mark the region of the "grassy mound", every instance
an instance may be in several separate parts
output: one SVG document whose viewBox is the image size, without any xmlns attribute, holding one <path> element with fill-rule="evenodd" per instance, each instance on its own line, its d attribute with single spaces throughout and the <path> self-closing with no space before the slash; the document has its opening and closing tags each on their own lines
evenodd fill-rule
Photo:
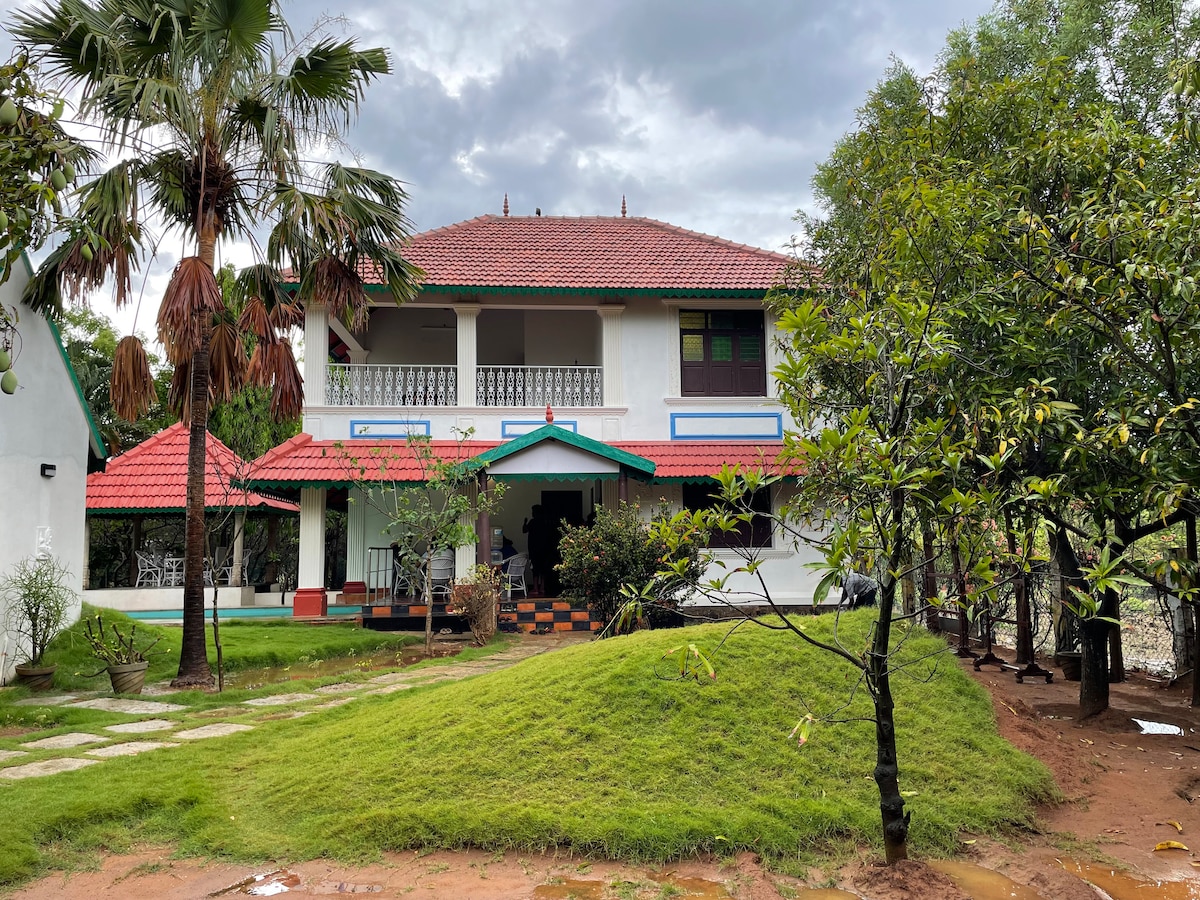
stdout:
<svg viewBox="0 0 1200 900">
<path fill-rule="evenodd" d="M 35 863 L 38 848 L 56 840 L 86 846 L 135 838 L 178 841 L 185 852 L 274 859 L 328 856 L 351 860 L 408 847 L 573 848 L 577 851 L 652 860 L 749 848 L 784 861 L 848 842 L 879 843 L 878 798 L 873 780 L 874 736 L 867 699 L 849 668 L 783 634 L 744 627 L 714 656 L 719 678 L 705 684 L 673 682 L 663 652 L 688 641 L 713 649 L 728 630 L 716 625 L 636 635 L 555 652 L 477 679 L 362 699 L 318 717 L 262 723 L 252 732 L 106 763 L 79 772 L 20 782 L 0 792 L 0 880 L 23 876 Z M 895 678 L 902 787 L 913 812 L 912 844 L 917 851 L 949 851 L 961 829 L 985 832 L 1027 822 L 1032 802 L 1049 796 L 1053 786 L 1044 768 L 997 737 L 988 697 L 944 653 Z M 849 722 L 819 727 L 803 749 L 787 739 L 805 704 Z M 844 615 L 839 633 L 849 647 L 862 647 L 872 611 Z M 946 645 L 920 631 L 904 647 L 914 661 Z M 828 635 L 832 617 L 804 620 L 804 627 Z"/>
</svg>

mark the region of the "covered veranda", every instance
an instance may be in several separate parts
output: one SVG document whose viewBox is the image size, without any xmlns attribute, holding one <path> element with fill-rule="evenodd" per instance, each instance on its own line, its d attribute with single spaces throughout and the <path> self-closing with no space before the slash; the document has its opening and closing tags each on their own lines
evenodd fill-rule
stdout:
<svg viewBox="0 0 1200 900">
<path fill-rule="evenodd" d="M 613 507 L 622 500 L 641 503 L 647 510 L 664 502 L 678 509 L 681 504 L 683 482 L 711 482 L 724 463 L 771 467 L 782 448 L 777 444 L 725 441 L 602 442 L 550 423 L 506 442 L 433 440 L 427 445 L 437 458 L 474 467 L 481 487 L 490 479 L 506 482 L 507 490 L 498 510 L 467 525 L 474 527 L 478 543 L 458 548 L 455 557 L 455 576 L 464 576 L 473 563 L 493 563 L 494 540 L 511 539 L 517 552 L 529 552 L 528 535 L 524 528 L 534 505 L 541 505 L 553 519 L 582 525 L 598 505 Z M 294 611 L 296 616 L 324 616 L 335 586 L 327 582 L 324 519 L 328 498 L 347 496 L 346 577 L 340 598 L 344 604 L 359 596 L 365 605 L 379 593 L 392 594 L 390 562 L 374 565 L 384 574 L 372 573 L 372 548 L 381 559 L 392 542 L 387 518 L 368 494 L 378 485 L 414 485 L 424 482 L 421 460 L 412 443 L 397 439 L 355 439 L 347 441 L 318 441 L 302 433 L 256 460 L 250 488 L 298 494 L 300 501 L 300 564 Z M 778 565 L 792 563 L 795 551 L 780 547 L 766 552 Z M 806 579 L 785 592 L 792 603 L 802 590 L 811 601 L 811 589 Z"/>
<path fill-rule="evenodd" d="M 86 502 L 86 531 L 87 551 L 83 583 L 88 603 L 125 610 L 182 608 L 182 524 L 185 513 L 189 432 L 186 424 L 178 422 L 110 461 L 105 470 L 88 476 Z M 297 503 L 241 488 L 239 481 L 252 474 L 252 466 L 210 433 L 206 443 L 205 490 L 206 524 L 212 534 L 210 553 L 206 554 L 206 585 L 229 587 L 226 596 L 235 603 L 253 605 L 254 587 L 245 583 L 251 561 L 245 553 L 246 524 L 250 518 L 266 520 L 267 544 L 277 532 L 278 519 L 299 514 Z M 128 522 L 119 555 L 108 561 L 102 572 L 94 570 L 97 548 L 93 546 L 93 532 L 99 523 Z M 260 576 L 274 575 L 260 565 Z"/>
</svg>

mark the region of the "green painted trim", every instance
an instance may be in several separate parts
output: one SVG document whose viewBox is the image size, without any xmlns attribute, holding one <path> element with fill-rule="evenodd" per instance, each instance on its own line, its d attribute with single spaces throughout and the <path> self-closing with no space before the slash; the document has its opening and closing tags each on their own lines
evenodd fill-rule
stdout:
<svg viewBox="0 0 1200 900">
<path fill-rule="evenodd" d="M 44 317 L 50 328 L 61 359 L 69 376 L 78 400 L 87 420 L 94 449 L 101 460 L 108 459 L 108 449 L 84 395 L 76 373 L 66 351 L 61 334 L 56 324 L 47 312 Z"/>
<path fill-rule="evenodd" d="M 653 461 L 594 439 L 549 423 L 537 429 L 474 457 L 465 464 L 472 468 L 483 467 L 518 453 L 531 446 L 546 440 L 555 440 L 616 463 L 621 467 L 632 470 L 635 474 L 645 477 L 653 476 L 657 465 Z"/>
<path fill-rule="evenodd" d="M 685 289 L 663 288 L 626 288 L 616 287 L 594 288 L 545 287 L 506 285 L 454 285 L 426 284 L 419 287 L 420 292 L 436 294 L 462 294 L 536 296 L 640 297 L 667 298 L 715 298 L 764 299 L 769 290 L 757 289 Z M 363 289 L 369 294 L 390 294 L 390 288 L 383 284 L 366 284 Z M 286 283 L 288 289 L 298 288 L 298 283 Z"/>
<path fill-rule="evenodd" d="M 171 508 L 95 508 L 86 510 L 86 516 L 113 517 L 119 517 L 132 515 L 161 516 L 174 516 L 183 514 L 187 511 L 183 507 Z M 244 507 L 247 515 L 265 515 L 294 516 L 299 515 L 299 511 L 282 510 L 272 507 Z M 243 507 L 228 507 L 206 506 L 205 512 L 222 512 L 228 509 L 242 509 Z"/>
</svg>

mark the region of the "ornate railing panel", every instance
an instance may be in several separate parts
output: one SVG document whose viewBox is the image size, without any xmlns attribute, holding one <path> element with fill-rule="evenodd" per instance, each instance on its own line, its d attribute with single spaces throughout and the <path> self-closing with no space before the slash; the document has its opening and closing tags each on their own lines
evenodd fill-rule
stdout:
<svg viewBox="0 0 1200 900">
<path fill-rule="evenodd" d="M 381 406 L 385 407 L 442 406 L 457 406 L 457 367 L 452 365 L 404 365 L 340 364 L 330 363 L 327 368 L 326 403 L 332 406 Z"/>
<path fill-rule="evenodd" d="M 602 368 L 586 366 L 478 366 L 477 371 L 477 402 L 479 406 L 519 406 L 598 407 L 603 405 Z"/>
</svg>

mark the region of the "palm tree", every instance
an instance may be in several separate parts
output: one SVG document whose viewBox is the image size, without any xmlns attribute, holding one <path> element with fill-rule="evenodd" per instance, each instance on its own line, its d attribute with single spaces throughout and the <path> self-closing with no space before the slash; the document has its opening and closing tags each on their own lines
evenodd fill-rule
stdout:
<svg viewBox="0 0 1200 900">
<path fill-rule="evenodd" d="M 61 308 L 64 293 L 73 299 L 113 278 L 118 306 L 131 296 L 131 275 L 155 246 L 149 223 L 182 237 L 196 249 L 175 268 L 157 316 L 158 335 L 175 370 L 170 397 L 190 426 L 186 527 L 183 649 L 175 685 L 210 685 L 204 626 L 203 566 L 205 437 L 209 405 L 247 383 L 271 387 L 274 416 L 297 416 L 302 402 L 301 380 L 286 332 L 300 321 L 299 304 L 324 303 L 331 314 L 356 324 L 365 317 L 368 301 L 360 273 L 370 268 L 387 283 L 398 302 L 413 297 L 418 272 L 402 260 L 397 249 L 409 233 L 401 185 L 387 175 L 334 162 L 316 167 L 303 155 L 335 145 L 353 118 L 368 82 L 390 71 L 387 53 L 381 48 L 359 49 L 355 41 L 336 39 L 318 30 L 298 42 L 281 17 L 278 0 L 52 0 L 44 6 L 14 13 L 11 33 L 64 90 L 80 90 L 79 118 L 94 127 L 116 163 L 78 190 L 78 226 L 47 258 L 25 293 L 31 306 Z M 145 351 L 136 338 L 126 337 L 117 348 L 112 385 L 114 408 L 127 419 L 143 414 L 154 397 Z M 236 319 L 225 310 L 214 273 L 218 243 L 236 237 L 261 247 L 261 259 L 237 278 L 244 305 Z M 284 267 L 300 285 L 294 297 L 284 291 Z"/>
</svg>

